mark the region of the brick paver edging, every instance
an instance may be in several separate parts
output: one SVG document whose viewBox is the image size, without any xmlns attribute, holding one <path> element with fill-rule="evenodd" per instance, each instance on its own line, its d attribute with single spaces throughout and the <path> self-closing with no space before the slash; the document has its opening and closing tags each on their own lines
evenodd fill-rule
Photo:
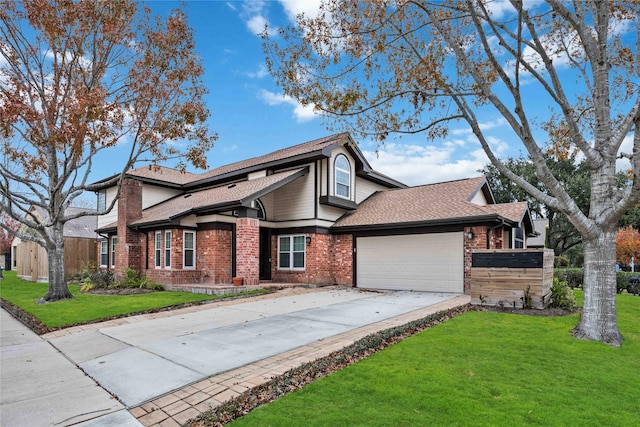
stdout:
<svg viewBox="0 0 640 427">
<path fill-rule="evenodd" d="M 347 366 L 402 340 L 407 337 L 472 309 L 468 295 L 462 295 L 450 300 L 334 336 L 319 341 L 201 381 L 129 410 L 145 426 L 161 427 L 185 425 L 190 426 L 218 426 L 227 423 L 261 405 L 302 387 L 313 381 Z"/>
</svg>

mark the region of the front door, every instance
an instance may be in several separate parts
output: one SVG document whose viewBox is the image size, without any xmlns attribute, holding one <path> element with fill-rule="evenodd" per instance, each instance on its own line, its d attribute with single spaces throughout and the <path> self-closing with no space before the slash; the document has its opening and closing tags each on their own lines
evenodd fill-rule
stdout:
<svg viewBox="0 0 640 427">
<path fill-rule="evenodd" d="M 259 270 L 260 280 L 271 280 L 271 230 L 267 228 L 260 228 L 260 240 L 259 244 L 260 254 L 259 253 L 260 263 Z"/>
</svg>

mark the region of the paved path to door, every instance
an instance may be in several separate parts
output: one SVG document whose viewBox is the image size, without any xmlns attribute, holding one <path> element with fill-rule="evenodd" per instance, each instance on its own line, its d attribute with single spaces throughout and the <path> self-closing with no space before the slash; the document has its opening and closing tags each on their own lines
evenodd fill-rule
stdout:
<svg viewBox="0 0 640 427">
<path fill-rule="evenodd" d="M 215 406 L 300 364 L 314 360 L 346 346 L 367 334 L 424 317 L 431 313 L 469 303 L 469 297 L 464 295 L 408 292 L 365 292 L 360 290 L 330 287 L 312 290 L 296 289 L 256 298 L 224 302 L 70 328 L 45 335 L 44 339 L 120 400 L 129 410 L 135 424 L 115 408 L 107 415 L 98 418 L 86 425 L 115 425 L 114 416 L 130 425 L 175 426 Z"/>
</svg>

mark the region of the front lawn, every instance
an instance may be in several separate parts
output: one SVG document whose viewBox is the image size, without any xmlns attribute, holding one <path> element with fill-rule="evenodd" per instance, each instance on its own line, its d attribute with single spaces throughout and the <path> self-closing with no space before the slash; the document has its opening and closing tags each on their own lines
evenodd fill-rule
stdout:
<svg viewBox="0 0 640 427">
<path fill-rule="evenodd" d="M 39 305 L 34 301 L 45 295 L 49 286 L 45 283 L 36 283 L 23 280 L 16 277 L 16 273 L 12 271 L 4 271 L 4 280 L 0 280 L 0 298 L 8 301 L 36 317 L 47 326 L 51 328 L 63 327 L 78 324 L 173 306 L 223 298 L 235 296 L 239 294 L 221 296 L 213 295 L 196 294 L 185 292 L 156 292 L 134 295 L 101 295 L 80 293 L 78 285 L 68 285 L 75 298 L 69 300 Z M 265 293 L 261 290 L 243 293 L 241 295 L 251 295 Z"/>
<path fill-rule="evenodd" d="M 233 426 L 416 426 L 421 425 L 444 426 L 636 426 L 640 422 L 640 296 L 618 295 L 618 323 L 625 338 L 621 348 L 613 348 L 601 343 L 577 340 L 568 333 L 578 320 L 578 315 L 559 317 L 539 317 L 491 312 L 468 312 L 407 339 L 341 371 L 336 372 L 302 389 L 257 409 L 234 422 Z"/>
</svg>

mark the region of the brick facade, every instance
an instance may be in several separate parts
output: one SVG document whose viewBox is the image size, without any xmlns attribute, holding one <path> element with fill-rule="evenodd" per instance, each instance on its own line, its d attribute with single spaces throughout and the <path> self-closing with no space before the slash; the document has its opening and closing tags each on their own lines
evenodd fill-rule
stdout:
<svg viewBox="0 0 640 427">
<path fill-rule="evenodd" d="M 291 283 L 330 284 L 353 285 L 353 241 L 351 235 L 336 235 L 314 233 L 304 235 L 312 240 L 306 245 L 305 260 L 305 270 L 284 270 L 278 269 L 278 236 L 273 236 L 271 241 L 272 255 L 272 278 L 274 282 Z"/>
<path fill-rule="evenodd" d="M 138 181 L 130 179 L 125 179 L 122 184 L 118 201 L 118 223 L 117 230 L 118 242 L 116 246 L 115 263 L 115 271 L 116 275 L 120 275 L 126 268 L 130 268 L 140 271 L 143 269 L 143 258 L 142 249 L 144 246 L 144 235 L 133 230 L 126 226 L 129 222 L 142 216 L 142 183 Z"/>
<path fill-rule="evenodd" d="M 238 218 L 236 222 L 236 276 L 243 278 L 245 285 L 259 285 L 259 258 L 260 250 L 259 241 L 260 237 L 259 228 L 259 218 Z"/>
<path fill-rule="evenodd" d="M 156 282 L 170 285 L 192 283 L 231 284 L 231 261 L 232 235 L 230 230 L 204 230 L 196 231 L 196 255 L 195 269 L 184 269 L 183 265 L 184 246 L 183 248 L 184 229 L 171 229 L 169 230 L 162 230 L 160 235 L 163 240 L 161 245 L 160 258 L 160 268 L 156 268 L 156 261 L 155 242 L 156 232 L 152 231 L 148 233 L 147 251 L 148 255 L 148 268 L 145 272 L 148 277 Z M 165 267 L 165 254 L 164 239 L 166 231 L 171 231 L 171 267 Z"/>
<path fill-rule="evenodd" d="M 502 249 L 504 245 L 504 231 L 502 227 L 494 228 L 492 229 L 486 226 L 474 226 L 472 227 L 464 227 L 464 233 L 465 237 L 464 242 L 464 292 L 469 294 L 471 285 L 470 280 L 470 274 L 472 262 L 472 254 L 475 249 Z M 470 240 L 466 237 L 469 232 L 472 232 L 474 237 Z M 487 246 L 487 237 L 489 242 Z"/>
</svg>

